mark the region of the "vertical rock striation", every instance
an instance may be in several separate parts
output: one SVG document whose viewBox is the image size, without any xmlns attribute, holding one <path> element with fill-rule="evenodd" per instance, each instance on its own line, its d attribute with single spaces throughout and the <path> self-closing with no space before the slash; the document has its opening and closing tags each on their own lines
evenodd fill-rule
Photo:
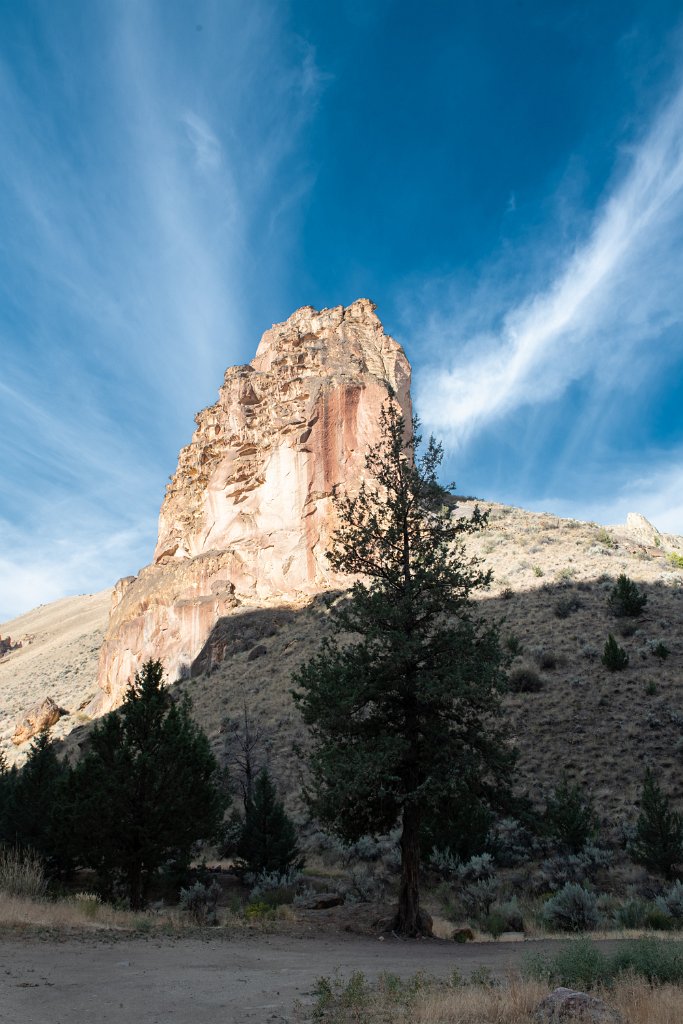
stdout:
<svg viewBox="0 0 683 1024">
<path fill-rule="evenodd" d="M 171 679 L 186 673 L 204 646 L 218 620 L 230 615 L 238 605 L 287 604 L 336 584 L 324 557 L 335 522 L 331 498 L 337 485 L 352 492 L 361 480 L 366 449 L 379 439 L 379 413 L 390 385 L 406 415 L 410 416 L 410 366 L 399 344 L 386 334 L 370 300 L 361 299 L 348 306 L 318 311 L 305 306 L 264 334 L 251 364 L 228 368 L 216 404 L 198 413 L 192 442 L 182 450 L 160 512 L 158 540 L 152 563 L 135 576 L 119 581 L 115 589 L 109 625 L 100 657 L 99 682 L 102 691 L 90 709 L 94 713 L 116 706 L 133 672 L 150 656 L 161 659 Z"/>
</svg>

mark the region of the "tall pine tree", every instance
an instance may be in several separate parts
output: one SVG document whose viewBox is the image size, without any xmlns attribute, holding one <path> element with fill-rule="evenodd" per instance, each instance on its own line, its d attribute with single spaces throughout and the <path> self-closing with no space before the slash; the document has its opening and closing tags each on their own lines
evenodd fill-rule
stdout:
<svg viewBox="0 0 683 1024">
<path fill-rule="evenodd" d="M 471 518 L 452 516 L 447 492 L 436 480 L 443 449 L 431 438 L 422 457 L 414 458 L 420 442 L 415 421 L 411 430 L 390 396 L 381 414 L 381 441 L 367 453 L 365 478 L 356 497 L 340 496 L 335 501 L 339 524 L 329 556 L 333 569 L 361 577 L 351 590 L 350 600 L 334 610 L 335 634 L 295 676 L 294 697 L 311 732 L 309 805 L 315 814 L 344 840 L 353 841 L 363 834 L 387 831 L 401 822 L 401 880 L 395 928 L 406 936 L 430 933 L 431 921 L 421 910 L 419 892 L 420 840 L 422 827 L 447 811 L 464 791 L 476 791 L 478 801 L 508 787 L 514 757 L 503 738 L 499 720 L 504 661 L 495 628 L 485 626 L 472 614 L 471 591 L 489 584 L 490 574 L 464 552 L 464 537 L 484 527 L 487 517 L 476 508 Z"/>
</svg>

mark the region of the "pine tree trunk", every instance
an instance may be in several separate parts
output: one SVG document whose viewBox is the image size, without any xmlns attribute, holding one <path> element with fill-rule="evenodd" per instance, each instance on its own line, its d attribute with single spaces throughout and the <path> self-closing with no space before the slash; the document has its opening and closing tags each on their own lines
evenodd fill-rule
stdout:
<svg viewBox="0 0 683 1024">
<path fill-rule="evenodd" d="M 432 921 L 430 915 L 421 910 L 419 898 L 419 876 L 420 856 L 419 837 L 420 815 L 419 808 L 412 806 L 404 807 L 402 833 L 400 842 L 401 854 L 401 877 L 398 910 L 394 923 L 394 930 L 399 934 L 409 937 L 428 936 L 432 934 Z"/>
</svg>

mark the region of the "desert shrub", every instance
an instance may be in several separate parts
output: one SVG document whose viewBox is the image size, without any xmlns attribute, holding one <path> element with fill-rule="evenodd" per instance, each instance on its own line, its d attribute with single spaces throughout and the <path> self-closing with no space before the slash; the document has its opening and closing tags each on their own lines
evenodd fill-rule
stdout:
<svg viewBox="0 0 683 1024">
<path fill-rule="evenodd" d="M 642 613 L 647 602 L 647 595 L 638 588 L 634 581 L 624 574 L 620 574 L 615 584 L 610 591 L 608 605 L 613 614 L 619 617 L 637 617 Z"/>
<path fill-rule="evenodd" d="M 345 895 L 346 901 L 352 903 L 368 903 L 382 900 L 385 896 L 387 879 L 381 871 L 374 870 L 364 865 L 360 865 L 351 869 L 349 873 L 349 887 Z"/>
<path fill-rule="evenodd" d="M 523 961 L 523 974 L 544 982 L 551 986 L 558 985 L 583 990 L 589 990 L 599 985 L 610 984 L 613 976 L 613 967 L 608 957 L 590 940 L 580 939 L 569 944 L 554 954 L 528 954 Z"/>
<path fill-rule="evenodd" d="M 459 894 L 460 899 L 468 915 L 475 917 L 482 917 L 488 915 L 498 896 L 499 890 L 499 881 L 494 875 L 486 878 L 462 884 Z"/>
<path fill-rule="evenodd" d="M 532 570 L 535 577 L 539 578 L 544 576 L 544 572 L 540 565 L 535 565 Z"/>
<path fill-rule="evenodd" d="M 512 669 L 508 675 L 508 687 L 511 692 L 516 693 L 523 693 L 538 692 L 543 689 L 543 681 L 534 667 L 530 665 L 523 665 Z"/>
<path fill-rule="evenodd" d="M 179 902 L 181 910 L 187 914 L 194 923 L 200 926 L 217 924 L 216 905 L 221 892 L 220 886 L 213 880 L 209 886 L 197 880 L 193 885 L 186 888 L 181 888 Z"/>
<path fill-rule="evenodd" d="M 658 658 L 662 662 L 668 658 L 670 651 L 663 642 L 659 642 L 653 647 L 651 652 L 653 656 Z"/>
<path fill-rule="evenodd" d="M 557 668 L 559 661 L 557 654 L 549 648 L 539 647 L 533 651 L 534 659 L 539 668 L 543 670 L 553 670 Z"/>
<path fill-rule="evenodd" d="M 618 906 L 614 912 L 613 916 L 615 924 L 620 928 L 629 929 L 633 929 L 644 928 L 647 917 L 648 911 L 651 905 L 646 901 L 635 897 L 631 897 Z"/>
<path fill-rule="evenodd" d="M 568 883 L 582 883 L 588 880 L 592 880 L 599 870 L 609 867 L 614 857 L 611 852 L 588 844 L 579 854 L 557 855 L 544 861 L 541 866 L 541 875 L 547 887 L 553 890 L 558 890 Z"/>
<path fill-rule="evenodd" d="M 641 938 L 620 944 L 615 953 L 611 955 L 604 954 L 593 942 L 583 939 L 573 942 L 553 955 L 533 955 L 526 958 L 523 971 L 526 975 L 553 985 L 560 985 L 576 989 L 589 990 L 598 986 L 610 987 L 617 977 L 628 974 L 643 978 L 650 984 L 680 984 L 683 980 L 683 949 L 681 943 L 654 938 Z"/>
<path fill-rule="evenodd" d="M 488 843 L 497 864 L 503 867 L 513 867 L 532 858 L 536 852 L 537 843 L 531 832 L 515 818 L 504 818 L 496 820 L 489 831 Z"/>
<path fill-rule="evenodd" d="M 683 555 L 678 554 L 672 551 L 668 556 L 669 562 L 675 567 L 681 569 L 683 568 Z"/>
<path fill-rule="evenodd" d="M 460 864 L 457 869 L 457 877 L 459 881 L 466 884 L 488 879 L 495 876 L 495 868 L 493 857 L 488 853 L 484 853 L 472 857 L 466 862 Z"/>
<path fill-rule="evenodd" d="M 676 922 L 683 922 L 683 884 L 677 879 L 671 887 L 654 901 L 657 908 Z"/>
<path fill-rule="evenodd" d="M 553 609 L 555 617 L 562 619 L 566 619 L 573 613 L 581 608 L 581 602 L 575 595 L 569 595 L 558 598 Z"/>
<path fill-rule="evenodd" d="M 546 902 L 543 908 L 543 918 L 547 926 L 563 931 L 574 932 L 592 930 L 597 926 L 599 919 L 596 895 L 590 891 L 575 883 L 567 883 L 563 888 Z"/>
<path fill-rule="evenodd" d="M 620 647 L 611 632 L 605 644 L 601 661 L 604 666 L 610 671 L 618 671 L 622 670 L 628 665 L 629 659 L 628 655 L 624 649 Z"/>
<path fill-rule="evenodd" d="M 650 680 L 646 685 L 644 690 L 646 696 L 653 696 L 657 695 L 658 691 L 657 685 L 654 681 Z"/>
<path fill-rule="evenodd" d="M 585 793 L 579 785 L 570 785 L 567 779 L 563 779 L 548 799 L 544 817 L 545 832 L 563 847 L 574 853 L 579 853 L 591 839 L 597 835 L 598 821 L 590 795 Z"/>
<path fill-rule="evenodd" d="M 505 647 L 512 657 L 520 656 L 523 650 L 523 645 L 518 635 L 510 632 L 505 641 Z"/>
<path fill-rule="evenodd" d="M 668 797 L 664 794 L 649 768 L 645 775 L 640 804 L 641 810 L 636 825 L 634 838 L 631 847 L 631 853 L 635 860 L 652 870 L 670 878 L 674 877 L 676 865 L 683 859 L 683 819 L 680 814 L 672 809 Z"/>
<path fill-rule="evenodd" d="M 461 865 L 460 859 L 456 856 L 447 848 L 444 850 L 434 847 L 429 858 L 429 867 L 436 872 L 443 878 L 450 879 L 457 877 L 458 869 Z"/>
<path fill-rule="evenodd" d="M 254 877 L 250 895 L 250 902 L 257 902 L 262 901 L 271 906 L 277 906 L 293 902 L 303 877 L 300 871 L 296 868 L 291 868 L 285 871 L 262 871 Z"/>
<path fill-rule="evenodd" d="M 597 533 L 595 538 L 598 543 L 609 548 L 615 548 L 618 546 L 616 541 L 608 531 L 604 528 L 600 528 Z"/>
<path fill-rule="evenodd" d="M 616 976 L 628 972 L 644 978 L 651 984 L 681 984 L 683 980 L 683 947 L 681 943 L 655 938 L 643 938 L 621 945 L 611 959 L 612 975 Z"/>
<path fill-rule="evenodd" d="M 512 897 L 509 901 L 498 905 L 493 905 L 489 911 L 480 921 L 482 928 L 496 938 L 505 932 L 524 932 L 524 918 L 516 897 Z"/>
<path fill-rule="evenodd" d="M 45 894 L 47 886 L 43 862 L 37 853 L 29 849 L 22 849 L 16 846 L 2 846 L 0 850 L 0 891 L 10 896 L 20 896 L 32 898 L 40 898 Z"/>
</svg>

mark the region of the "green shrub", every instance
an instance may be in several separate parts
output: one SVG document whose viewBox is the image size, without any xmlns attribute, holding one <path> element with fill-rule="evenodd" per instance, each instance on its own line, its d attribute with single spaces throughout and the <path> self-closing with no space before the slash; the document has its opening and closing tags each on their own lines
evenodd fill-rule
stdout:
<svg viewBox="0 0 683 1024">
<path fill-rule="evenodd" d="M 620 647 L 612 634 L 610 633 L 606 642 L 601 660 L 603 665 L 610 671 L 618 671 L 622 670 L 628 665 L 629 659 L 628 655 L 624 649 Z"/>
<path fill-rule="evenodd" d="M 646 684 L 645 688 L 645 692 L 646 696 L 653 696 L 657 695 L 658 690 L 655 682 L 651 680 Z"/>
<path fill-rule="evenodd" d="M 645 775 L 640 804 L 641 810 L 636 826 L 634 839 L 631 850 L 632 855 L 637 862 L 668 878 L 674 877 L 676 865 L 683 859 L 683 819 L 680 814 L 672 809 L 669 800 L 659 786 L 652 772 L 648 769 Z"/>
<path fill-rule="evenodd" d="M 653 647 L 652 652 L 653 656 L 657 657 L 661 662 L 667 659 L 670 653 L 670 651 L 663 642 L 659 642 Z"/>
<path fill-rule="evenodd" d="M 216 910 L 217 900 L 221 893 L 220 887 L 214 879 L 209 886 L 197 881 L 191 886 L 180 890 L 179 906 L 190 918 L 194 923 L 200 926 L 217 924 Z"/>
<path fill-rule="evenodd" d="M 634 581 L 624 574 L 620 574 L 616 583 L 610 592 L 608 603 L 610 609 L 617 617 L 636 617 L 641 614 L 647 602 L 647 596 L 644 592 L 640 591 Z"/>
<path fill-rule="evenodd" d="M 674 921 L 678 923 L 683 923 L 683 884 L 677 879 L 671 888 L 656 899 L 655 903 L 657 908 Z"/>
<path fill-rule="evenodd" d="M 683 569 L 683 555 L 672 552 L 668 555 L 668 559 L 673 566 L 680 569 Z"/>
<path fill-rule="evenodd" d="M 568 618 L 571 614 L 581 608 L 581 601 L 575 596 L 565 596 L 558 599 L 554 607 L 554 614 L 557 618 L 564 619 Z"/>
<path fill-rule="evenodd" d="M 515 896 L 508 901 L 501 904 L 492 906 L 489 912 L 480 922 L 483 929 L 495 938 L 506 932 L 524 932 L 524 917 Z"/>
<path fill-rule="evenodd" d="M 505 641 L 505 646 L 512 657 L 519 656 L 523 650 L 523 645 L 518 635 L 510 633 Z"/>
<path fill-rule="evenodd" d="M 523 962 L 523 973 L 528 976 L 547 983 L 554 986 L 558 985 L 585 991 L 597 986 L 610 983 L 613 976 L 612 966 L 607 956 L 592 942 L 586 939 L 579 939 L 566 946 L 553 955 L 543 954 L 527 955 Z"/>
<path fill-rule="evenodd" d="M 629 974 L 646 979 L 651 984 L 680 984 L 683 980 L 683 943 L 647 937 L 621 943 L 615 953 L 609 956 L 602 952 L 593 942 L 583 939 L 573 942 L 553 955 L 533 955 L 526 958 L 523 969 L 526 976 L 532 977 L 552 985 L 559 985 L 576 989 L 589 990 L 597 986 L 611 986 L 617 976 Z"/>
<path fill-rule="evenodd" d="M 512 669 L 508 675 L 508 686 L 510 691 L 514 693 L 525 693 L 538 692 L 543 689 L 543 681 L 536 669 L 529 665 L 523 665 Z"/>
<path fill-rule="evenodd" d="M 543 908 L 543 919 L 548 927 L 562 931 L 577 932 L 591 930 L 597 927 L 599 919 L 596 895 L 590 891 L 577 884 L 567 883 L 561 890 L 547 901 Z"/>
</svg>

